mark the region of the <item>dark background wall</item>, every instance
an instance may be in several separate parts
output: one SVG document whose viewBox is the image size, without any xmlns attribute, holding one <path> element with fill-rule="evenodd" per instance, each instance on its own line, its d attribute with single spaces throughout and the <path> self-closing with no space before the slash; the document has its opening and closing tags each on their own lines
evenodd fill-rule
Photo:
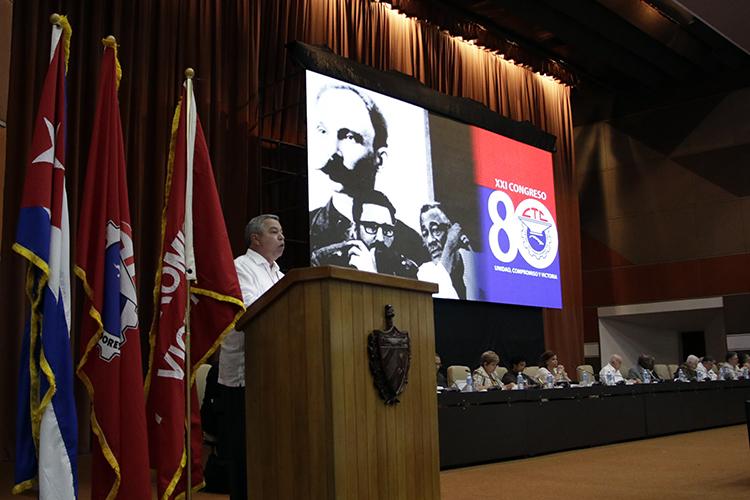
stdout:
<svg viewBox="0 0 750 500">
<path fill-rule="evenodd" d="M 576 127 L 575 137 L 581 217 L 585 339 L 589 342 L 598 341 L 596 307 L 610 305 L 736 294 L 750 291 L 750 121 L 750 87 Z"/>
<path fill-rule="evenodd" d="M 493 350 L 500 356 L 502 365 L 507 367 L 511 358 L 519 355 L 525 357 L 529 365 L 537 364 L 538 359 L 544 348 L 544 334 L 542 313 L 540 308 L 494 304 L 479 302 L 463 302 L 446 299 L 434 299 L 435 331 L 436 352 L 441 356 L 443 366 L 463 365 L 475 368 L 479 366 L 479 358 L 484 351 Z"/>
</svg>

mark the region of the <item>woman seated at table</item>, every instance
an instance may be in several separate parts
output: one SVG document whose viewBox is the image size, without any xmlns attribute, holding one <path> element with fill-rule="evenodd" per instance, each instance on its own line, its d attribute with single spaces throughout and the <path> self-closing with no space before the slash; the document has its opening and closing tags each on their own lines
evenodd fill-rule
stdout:
<svg viewBox="0 0 750 500">
<path fill-rule="evenodd" d="M 480 366 L 474 371 L 472 376 L 475 390 L 479 391 L 493 389 L 500 389 L 511 388 L 505 386 L 502 382 L 501 378 L 498 374 L 496 369 L 500 362 L 499 356 L 493 351 L 486 351 L 481 355 L 480 362 Z"/>
<path fill-rule="evenodd" d="M 536 379 L 540 386 L 547 388 L 548 376 L 552 375 L 553 384 L 556 384 L 560 382 L 570 382 L 570 379 L 565 371 L 564 366 L 558 363 L 557 355 L 551 351 L 545 351 L 540 358 L 540 367 L 537 373 Z"/>
</svg>

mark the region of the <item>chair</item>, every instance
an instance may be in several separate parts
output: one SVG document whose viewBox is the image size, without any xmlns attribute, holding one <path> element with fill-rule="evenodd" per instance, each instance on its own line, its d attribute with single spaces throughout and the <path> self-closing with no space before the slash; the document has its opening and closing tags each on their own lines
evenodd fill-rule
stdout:
<svg viewBox="0 0 750 500">
<path fill-rule="evenodd" d="M 498 366 L 496 369 L 496 373 L 498 377 L 498 378 L 502 379 L 502 378 L 506 373 L 507 375 L 508 370 L 507 368 Z"/>
<path fill-rule="evenodd" d="M 202 406 L 205 392 L 206 381 L 208 373 L 212 365 L 206 364 L 201 364 L 196 371 L 196 378 L 195 380 L 198 397 L 199 406 Z"/>
<path fill-rule="evenodd" d="M 589 364 L 583 364 L 585 365 L 580 365 L 576 367 L 576 378 L 579 383 L 582 379 L 582 376 L 584 371 L 589 373 L 590 379 L 592 382 L 596 379 L 594 371 L 593 366 Z"/>
<path fill-rule="evenodd" d="M 659 378 L 663 380 L 672 380 L 673 378 L 671 373 L 670 373 L 668 365 L 664 364 L 654 364 L 654 371 Z"/>
<path fill-rule="evenodd" d="M 675 376 L 677 371 L 679 367 L 679 365 L 675 364 L 668 364 L 669 377 L 665 380 L 671 380 L 675 379 Z"/>
<path fill-rule="evenodd" d="M 532 379 L 535 380 L 537 379 L 539 368 L 539 366 L 527 366 L 523 371 L 524 375 L 525 374 Z"/>
<path fill-rule="evenodd" d="M 469 367 L 460 365 L 452 365 L 447 368 L 447 381 L 449 387 L 453 387 L 454 383 L 458 380 L 465 381 L 467 377 L 471 372 Z"/>
</svg>

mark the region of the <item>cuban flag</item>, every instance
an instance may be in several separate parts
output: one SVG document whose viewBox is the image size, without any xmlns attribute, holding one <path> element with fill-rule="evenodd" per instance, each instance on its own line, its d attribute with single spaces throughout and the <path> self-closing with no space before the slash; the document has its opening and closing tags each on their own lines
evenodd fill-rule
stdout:
<svg viewBox="0 0 750 500">
<path fill-rule="evenodd" d="M 72 499 L 77 497 L 77 422 L 73 389 L 73 364 L 70 339 L 70 271 L 68 207 L 65 183 L 65 81 L 67 54 L 71 31 L 65 17 L 53 16 L 50 61 L 41 96 L 30 150 L 14 249 L 28 261 L 26 292 L 30 302 L 30 315 L 25 329 L 21 356 L 16 428 L 16 456 L 14 493 L 19 493 L 34 486 L 38 479 L 39 498 Z"/>
<path fill-rule="evenodd" d="M 113 36 L 103 40 L 105 47 L 100 71 L 96 107 L 79 222 L 75 271 L 82 283 L 86 294 L 80 329 L 81 356 L 76 373 L 86 387 L 91 401 L 91 424 L 95 438 L 92 442 L 92 499 L 112 498 L 137 499 L 151 497 L 139 327 L 133 235 L 130 219 L 124 150 L 117 89 L 121 70 L 116 56 L 117 46 Z"/>
</svg>

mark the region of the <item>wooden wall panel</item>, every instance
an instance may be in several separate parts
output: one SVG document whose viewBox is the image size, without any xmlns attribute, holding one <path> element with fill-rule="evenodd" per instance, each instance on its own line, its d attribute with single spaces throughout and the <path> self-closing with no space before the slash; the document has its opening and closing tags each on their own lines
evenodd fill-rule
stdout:
<svg viewBox="0 0 750 500">
<path fill-rule="evenodd" d="M 750 254 L 737 255 L 696 260 L 644 265 L 633 265 L 607 269 L 583 271 L 584 295 L 584 337 L 586 342 L 597 342 L 599 337 L 596 307 L 627 304 L 720 296 L 750 292 Z"/>
<path fill-rule="evenodd" d="M 725 295 L 750 292 L 750 253 L 732 256 L 677 262 L 643 265 L 636 265 L 583 272 L 584 290 L 584 304 L 588 307 L 638 303 Z"/>
</svg>

